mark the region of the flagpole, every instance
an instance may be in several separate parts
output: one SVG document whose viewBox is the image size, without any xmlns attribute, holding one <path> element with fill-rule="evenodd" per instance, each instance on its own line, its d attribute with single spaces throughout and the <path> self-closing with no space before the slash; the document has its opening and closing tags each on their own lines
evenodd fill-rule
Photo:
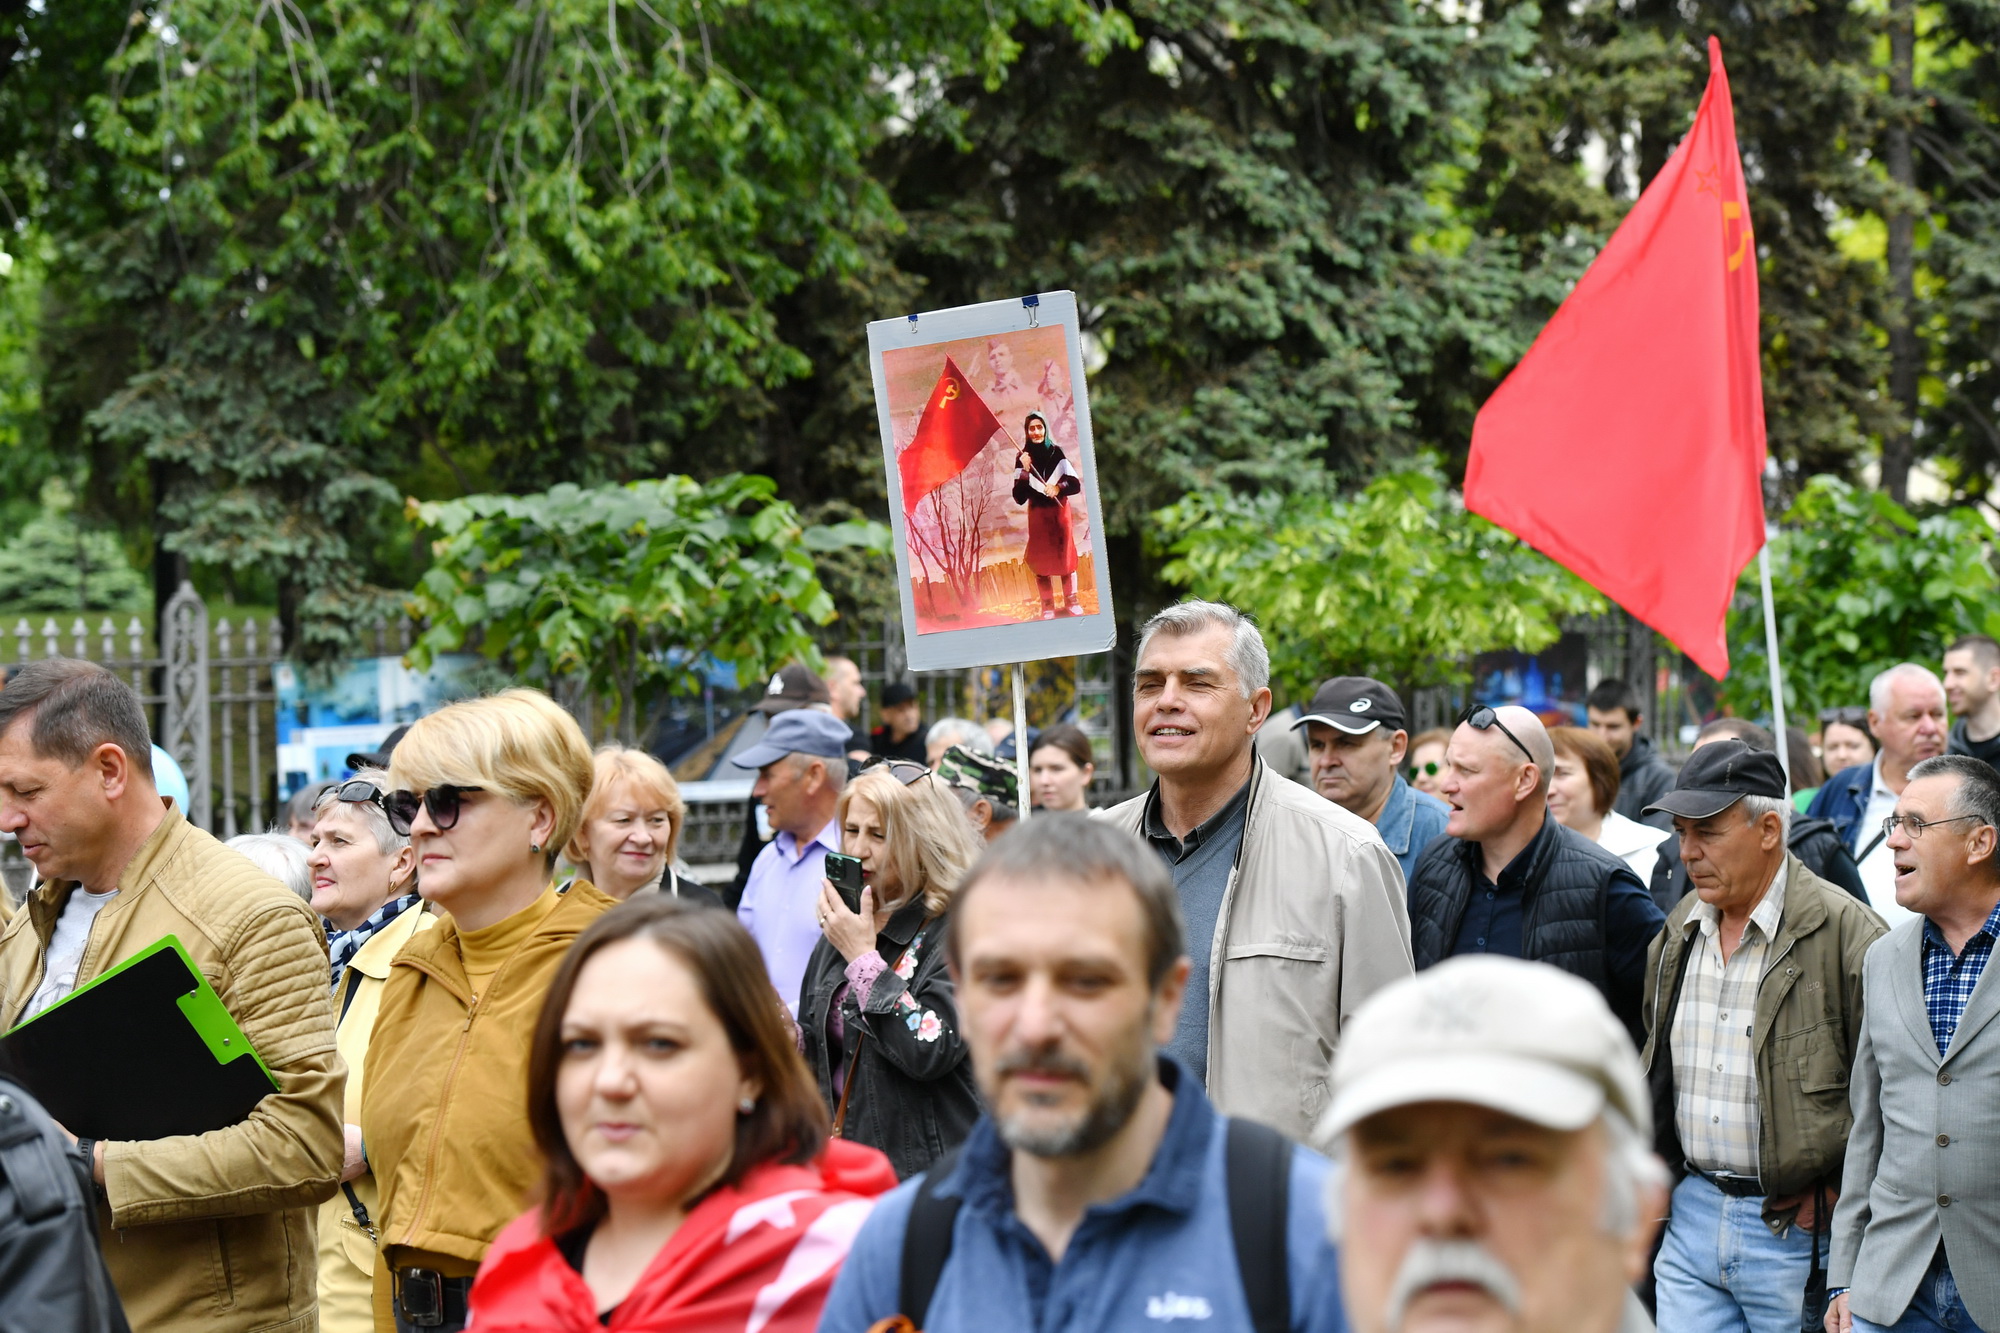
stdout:
<svg viewBox="0 0 2000 1333">
<path fill-rule="evenodd" d="M 1025 675 L 1023 666 L 1017 662 L 1011 668 L 1017 789 L 1017 809 L 1022 823 L 1028 820 L 1032 803 L 1029 783 L 1030 751 L 1027 729 Z"/>
<path fill-rule="evenodd" d="M 1768 535 L 1758 554 L 1763 614 L 1773 707 L 1774 739 L 1778 757 L 1785 776 L 1785 783 L 1788 796 L 1794 789 L 1791 771 L 1782 673 L 1779 655 L 1779 644 L 1768 557 L 1769 541 Z"/>
</svg>

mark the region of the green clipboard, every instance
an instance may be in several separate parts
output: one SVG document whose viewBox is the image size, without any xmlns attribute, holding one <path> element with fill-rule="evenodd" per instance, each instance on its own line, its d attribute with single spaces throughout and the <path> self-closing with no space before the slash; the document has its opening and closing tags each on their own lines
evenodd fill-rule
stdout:
<svg viewBox="0 0 2000 1333">
<path fill-rule="evenodd" d="M 176 937 L 169 935 L 128 958 L 0 1038 L 0 1067 L 25 1086 L 72 1134 L 99 1139 L 133 1141 L 207 1132 L 241 1122 L 278 1084 Z"/>
</svg>

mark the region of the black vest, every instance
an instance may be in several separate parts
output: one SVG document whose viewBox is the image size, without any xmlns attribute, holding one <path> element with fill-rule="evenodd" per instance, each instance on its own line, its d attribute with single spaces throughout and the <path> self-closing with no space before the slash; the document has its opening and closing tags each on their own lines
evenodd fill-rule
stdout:
<svg viewBox="0 0 2000 1333">
<path fill-rule="evenodd" d="M 1630 869 L 1623 860 L 1547 816 L 1540 832 L 1501 874 L 1502 885 L 1522 894 L 1522 948 L 1525 959 L 1548 963 L 1588 981 L 1612 1001 L 1605 955 L 1605 888 L 1614 872 Z M 1408 884 L 1414 961 L 1419 971 L 1450 956 L 1480 874 L 1480 846 L 1456 838 L 1438 837 L 1421 854 Z"/>
</svg>

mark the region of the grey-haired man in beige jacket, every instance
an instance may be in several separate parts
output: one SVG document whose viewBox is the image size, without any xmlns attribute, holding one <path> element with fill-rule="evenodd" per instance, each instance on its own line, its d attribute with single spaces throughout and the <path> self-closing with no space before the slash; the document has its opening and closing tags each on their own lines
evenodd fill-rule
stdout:
<svg viewBox="0 0 2000 1333">
<path fill-rule="evenodd" d="M 1377 989 L 1413 971 L 1404 883 L 1399 867 L 1371 824 L 1278 774 L 1256 756 L 1253 739 L 1270 712 L 1269 655 L 1256 626 L 1225 604 L 1189 600 L 1155 614 L 1142 631 L 1134 674 L 1134 725 L 1141 754 L 1157 778 L 1150 791 L 1103 814 L 1147 841 L 1171 867 L 1183 906 L 1194 968 L 1172 1051 L 1203 1076 L 1209 1095 L 1224 1113 L 1256 1119 L 1304 1142 L 1327 1106 L 1332 1060 L 1344 1021 Z"/>
</svg>

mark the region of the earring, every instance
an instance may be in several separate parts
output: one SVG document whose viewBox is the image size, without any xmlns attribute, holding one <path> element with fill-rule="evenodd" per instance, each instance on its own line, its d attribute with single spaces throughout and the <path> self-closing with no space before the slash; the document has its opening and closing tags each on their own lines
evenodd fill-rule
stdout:
<svg viewBox="0 0 2000 1333">
<path fill-rule="evenodd" d="M 755 1110 L 756 1102 L 752 1097 L 745 1095 L 739 1099 L 738 1108 L 740 1114 L 749 1115 Z"/>
<path fill-rule="evenodd" d="M 541 849 L 540 844 L 531 842 L 530 847 L 530 852 L 532 856 L 540 853 Z"/>
</svg>

